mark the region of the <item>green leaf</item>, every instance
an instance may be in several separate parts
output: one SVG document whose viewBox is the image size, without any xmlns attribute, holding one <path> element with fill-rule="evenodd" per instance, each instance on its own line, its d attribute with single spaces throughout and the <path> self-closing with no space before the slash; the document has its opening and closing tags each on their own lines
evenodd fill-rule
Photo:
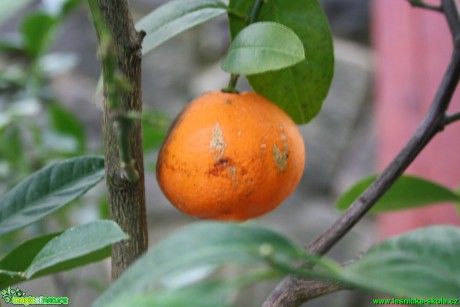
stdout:
<svg viewBox="0 0 460 307">
<path fill-rule="evenodd" d="M 157 149 L 161 144 L 165 137 L 170 124 L 170 120 L 165 116 L 156 112 L 146 111 L 142 111 L 142 123 L 143 121 L 142 129 L 143 139 L 142 139 L 144 151 L 148 151 L 153 149 Z"/>
<path fill-rule="evenodd" d="M 372 248 L 369 252 L 356 262 L 344 268 L 341 274 L 344 279 L 357 287 L 377 292 L 390 294 L 400 297 L 429 299 L 433 297 L 438 298 L 456 298 L 460 292 L 460 229 L 456 227 L 444 226 L 435 226 L 416 230 L 395 238 L 390 239 Z"/>
<path fill-rule="evenodd" d="M 460 214 L 460 201 L 457 201 L 456 204 L 457 209 L 459 216 Z M 460 199 L 460 187 L 458 187 L 455 191 L 456 193 L 459 197 Z"/>
<path fill-rule="evenodd" d="M 47 13 L 53 16 L 63 18 L 67 16 L 73 10 L 79 5 L 81 4 L 81 0 L 55 0 L 51 1 L 47 1 L 44 3 L 44 7 Z"/>
<path fill-rule="evenodd" d="M 264 3 L 257 21 L 273 21 L 285 25 L 294 31 L 303 43 L 305 54 L 305 60 L 293 66 L 280 70 L 249 76 L 248 79 L 254 90 L 279 106 L 291 116 L 296 123 L 301 124 L 307 123 L 318 114 L 327 95 L 332 80 L 334 61 L 332 41 L 327 19 L 322 10 L 317 0 L 271 0 Z M 231 35 L 233 39 L 246 25 L 246 20 L 236 15 L 247 15 L 254 1 L 238 0 L 230 0 L 229 8 L 237 14 L 229 14 Z"/>
<path fill-rule="evenodd" d="M 0 1 L 0 26 L 21 9 L 31 2 L 33 1 L 31 0 L 16 0 L 14 1 Z"/>
<path fill-rule="evenodd" d="M 0 262 L 0 290 L 10 285 L 15 284 L 23 280 L 23 278 L 19 276 L 12 277 L 6 272 L 14 272 L 18 274 L 25 271 L 32 261 L 36 255 L 49 241 L 62 233 L 63 232 L 58 232 L 34 238 L 23 243 L 7 254 Z M 2 271 L 6 273 L 1 274 Z"/>
<path fill-rule="evenodd" d="M 144 151 L 148 151 L 153 149 L 157 149 L 160 146 L 166 135 L 166 131 L 165 129 L 149 125 L 144 125 L 142 129 L 143 139 L 143 147 Z"/>
<path fill-rule="evenodd" d="M 4 35 L 0 40 L 0 51 L 3 52 L 10 53 L 14 53 L 19 56 L 23 56 L 24 51 L 23 49 L 22 42 L 20 36 L 16 35 Z M 4 78 L 4 76 L 0 76 L 0 78 Z"/>
<path fill-rule="evenodd" d="M 32 279 L 78 267 L 107 258 L 111 255 L 111 248 L 110 244 L 127 238 L 120 229 L 117 224 L 111 221 L 96 221 L 70 229 L 63 233 L 61 232 L 46 235 L 29 240 L 19 246 L 12 251 L 0 261 L 0 289 L 26 280 L 24 272 L 34 275 L 27 278 Z M 34 269 L 39 271 L 32 272 Z"/>
<path fill-rule="evenodd" d="M 226 307 L 231 305 L 226 303 L 229 293 L 231 293 L 234 288 L 232 284 L 221 282 L 215 282 L 211 283 L 202 283 L 185 288 L 173 291 L 157 291 L 152 293 L 142 294 L 127 294 L 116 300 L 110 307 L 123 307 L 127 306 L 146 307 L 156 306 L 161 307 L 176 307 L 180 306 L 195 307 Z"/>
<path fill-rule="evenodd" d="M 102 157 L 90 156 L 84 156 L 76 158 L 70 159 L 55 163 L 48 166 L 31 175 L 8 192 L 0 199 L 0 236 L 29 225 L 76 199 L 82 195 L 104 178 L 104 160 Z"/>
<path fill-rule="evenodd" d="M 261 73 L 269 71 L 277 70 L 291 66 L 305 59 L 304 49 L 302 43 L 296 34 L 290 29 L 280 24 L 273 22 L 258 22 L 250 25 L 242 30 L 234 39 L 230 47 L 227 55 L 222 64 L 222 69 L 230 73 L 237 74 L 248 75 Z"/>
<path fill-rule="evenodd" d="M 61 9 L 61 18 L 65 17 L 77 8 L 82 2 L 82 0 L 66 0 L 64 4 Z"/>
<path fill-rule="evenodd" d="M 448 188 L 431 181 L 418 177 L 407 175 L 403 175 L 394 184 L 371 209 L 370 213 L 378 213 L 399 210 L 414 208 L 429 205 L 446 202 L 456 202 L 460 201 L 460 196 Z M 362 180 L 357 183 L 340 197 L 337 204 L 338 209 L 343 210 L 347 209 L 375 180 L 378 176 L 372 176 Z"/>
<path fill-rule="evenodd" d="M 226 278 L 223 280 L 214 279 L 207 281 L 196 283 L 183 288 L 171 290 L 167 290 L 148 292 L 144 294 L 128 294 L 124 295 L 115 301 L 110 307 L 134 306 L 139 307 L 148 307 L 152 306 L 171 307 L 183 306 L 192 307 L 224 307 L 231 306 L 230 301 L 236 290 L 258 282 L 282 278 L 285 274 L 275 270 L 257 270 L 257 271 L 246 273 L 242 276 L 234 278 Z"/>
<path fill-rule="evenodd" d="M 53 29 L 56 24 L 56 19 L 49 15 L 42 13 L 36 13 L 27 16 L 23 21 L 22 25 L 21 30 L 23 37 L 24 43 L 24 47 L 28 54 L 33 58 L 37 58 L 46 48 L 51 40 L 51 33 Z"/>
<path fill-rule="evenodd" d="M 48 113 L 52 127 L 57 132 L 66 135 L 71 136 L 78 141 L 78 151 L 83 153 L 85 146 L 85 133 L 84 126 L 76 116 L 61 106 L 57 103 L 51 103 L 48 109 Z"/>
<path fill-rule="evenodd" d="M 267 247 L 271 250 L 270 259 L 275 262 L 287 265 L 306 256 L 303 249 L 294 245 L 282 236 L 267 229 L 248 224 L 240 224 L 209 222 L 201 222 L 182 229 L 152 248 L 135 263 L 95 302 L 93 306 L 109 306 L 124 295 L 140 293 L 146 289 L 154 289 L 164 285 L 164 281 L 173 277 L 180 278 L 182 274 L 186 273 L 203 266 L 218 265 L 225 263 L 256 264 L 265 264 L 267 258 L 260 252 L 261 246 Z"/>
<path fill-rule="evenodd" d="M 23 143 L 21 128 L 19 125 L 11 125 L 6 127 L 3 131 L 0 131 L 0 153 L 3 158 L 16 165 L 22 162 L 24 158 Z"/>
<path fill-rule="evenodd" d="M 25 272 L 25 277 L 29 278 L 38 272 L 55 266 L 62 263 L 85 256 L 98 251 L 114 243 L 128 238 L 116 223 L 112 221 L 99 220 L 71 228 L 67 230 L 59 236 L 54 238 L 46 244 L 36 256 Z M 98 256 L 95 260 L 99 260 Z"/>
<path fill-rule="evenodd" d="M 146 54 L 167 40 L 182 32 L 225 13 L 227 7 L 223 2 L 216 0 L 173 0 L 162 5 L 141 19 L 136 25 L 136 29 L 140 30 L 144 30 L 147 34 L 143 41 L 142 48 L 142 53 Z"/>
</svg>

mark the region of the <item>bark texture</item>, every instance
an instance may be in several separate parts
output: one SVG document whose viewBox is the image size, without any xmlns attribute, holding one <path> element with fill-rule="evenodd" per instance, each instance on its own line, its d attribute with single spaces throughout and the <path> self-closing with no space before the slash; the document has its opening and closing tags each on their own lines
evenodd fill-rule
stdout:
<svg viewBox="0 0 460 307">
<path fill-rule="evenodd" d="M 107 84 L 104 84 L 104 94 L 103 129 L 105 150 L 106 172 L 106 181 L 111 219 L 118 223 L 123 230 L 129 235 L 129 239 L 112 245 L 112 279 L 118 278 L 132 262 L 148 249 L 148 238 L 146 216 L 141 124 L 140 121 L 135 121 L 128 137 L 130 144 L 131 156 L 135 161 L 135 168 L 139 175 L 139 180 L 132 182 L 121 176 L 120 167 L 120 155 L 117 137 L 117 129 L 114 125 L 114 120 L 117 114 L 108 108 L 107 97 Z M 127 0 L 88 0 L 98 5 L 101 17 L 112 37 L 111 48 L 115 48 L 116 68 L 125 78 L 131 89 L 121 91 L 120 100 L 122 112 L 137 111 L 142 112 L 141 89 L 141 44 L 144 33 L 136 32 Z M 103 67 L 104 77 L 107 72 L 107 68 Z"/>
</svg>

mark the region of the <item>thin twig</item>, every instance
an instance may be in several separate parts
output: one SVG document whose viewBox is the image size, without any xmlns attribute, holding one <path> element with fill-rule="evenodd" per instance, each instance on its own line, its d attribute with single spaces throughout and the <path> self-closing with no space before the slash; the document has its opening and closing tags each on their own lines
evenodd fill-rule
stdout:
<svg viewBox="0 0 460 307">
<path fill-rule="evenodd" d="M 442 0 L 442 5 L 454 42 L 454 50 L 449 65 L 429 110 L 426 116 L 412 137 L 400 152 L 375 181 L 349 208 L 328 230 L 321 235 L 308 247 L 309 251 L 319 255 L 325 254 L 368 212 L 377 201 L 403 173 L 406 169 L 435 135 L 442 130 L 446 124 L 447 118 L 453 119 L 445 115 L 460 77 L 460 19 L 456 5 L 453 0 Z M 284 307 L 297 306 L 312 298 L 311 294 L 313 291 L 309 282 L 290 277 L 281 282 L 262 306 L 267 307 L 280 306 Z"/>
<path fill-rule="evenodd" d="M 439 12 L 443 12 L 443 10 L 442 6 L 437 6 L 428 4 L 421 0 L 409 0 L 410 4 L 414 7 L 418 7 L 424 9 L 426 9 Z"/>
<path fill-rule="evenodd" d="M 446 126 L 460 120 L 460 112 L 459 112 L 457 113 L 456 113 L 449 115 L 446 116 L 445 119 L 444 125 Z"/>
<path fill-rule="evenodd" d="M 329 294 L 343 290 L 349 290 L 342 285 L 320 280 L 307 280 L 291 277 L 283 280 L 268 299 L 263 303 L 262 307 L 283 306 L 281 307 L 295 306 L 299 306 L 303 303 L 312 299 Z M 276 291 L 279 289 L 285 291 Z"/>
<path fill-rule="evenodd" d="M 458 49 L 460 48 L 459 44 L 460 26 L 460 19 L 458 6 L 456 0 L 442 0 L 441 2 L 448 25 L 452 35 L 453 40 L 454 48 Z"/>
<path fill-rule="evenodd" d="M 412 137 L 400 152 L 376 180 L 350 207 L 330 228 L 309 246 L 309 250 L 317 254 L 324 254 L 342 238 L 372 207 L 376 202 L 391 186 L 402 174 L 436 133 L 443 130 L 445 123 L 445 114 L 460 77 L 460 49 L 455 45 L 454 51 L 452 55 L 450 63 L 435 96 L 430 109 L 420 125 Z M 459 30 L 460 21 L 458 13 L 448 13 L 446 9 L 446 15 L 454 37 L 460 34 L 455 32 Z M 443 5 L 446 3 L 452 4 L 453 0 L 444 0 Z M 455 20 L 448 20 L 451 18 L 455 18 Z"/>
</svg>

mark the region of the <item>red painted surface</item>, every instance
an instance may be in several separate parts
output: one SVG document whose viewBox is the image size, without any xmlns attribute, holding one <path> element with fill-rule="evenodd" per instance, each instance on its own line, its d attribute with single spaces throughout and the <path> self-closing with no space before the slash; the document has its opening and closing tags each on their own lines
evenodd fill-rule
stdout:
<svg viewBox="0 0 460 307">
<path fill-rule="evenodd" d="M 376 77 L 375 81 L 376 97 L 375 111 L 377 138 L 377 169 L 382 170 L 393 159 L 414 132 L 430 105 L 448 64 L 452 50 L 452 41 L 446 21 L 442 14 L 418 8 L 412 8 L 405 0 L 373 0 L 373 42 L 376 52 Z M 453 188 L 460 186 L 460 121 L 447 127 L 445 131 L 437 135 L 405 173 L 422 176 Z M 377 218 L 378 232 L 381 239 L 408 231 L 420 227 L 433 224 L 460 224 L 460 219 L 454 206 L 447 204 L 382 215 Z M 460 92 L 457 90 L 450 108 L 450 112 L 460 111 Z"/>
</svg>

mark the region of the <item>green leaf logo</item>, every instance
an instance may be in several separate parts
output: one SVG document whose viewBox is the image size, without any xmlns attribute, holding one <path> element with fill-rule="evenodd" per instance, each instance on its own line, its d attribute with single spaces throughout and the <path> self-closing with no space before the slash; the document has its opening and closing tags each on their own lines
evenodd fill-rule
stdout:
<svg viewBox="0 0 460 307">
<path fill-rule="evenodd" d="M 5 303 L 9 304 L 12 303 L 14 297 L 24 297 L 26 293 L 18 288 L 14 289 L 11 289 L 9 286 L 7 290 L 3 289 L 1 292 L 2 297 L 5 302 Z"/>
</svg>

